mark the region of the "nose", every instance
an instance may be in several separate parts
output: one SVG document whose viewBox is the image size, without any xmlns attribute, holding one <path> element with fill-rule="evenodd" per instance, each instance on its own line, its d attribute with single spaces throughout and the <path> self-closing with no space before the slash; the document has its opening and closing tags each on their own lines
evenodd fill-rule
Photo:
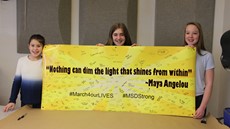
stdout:
<svg viewBox="0 0 230 129">
<path fill-rule="evenodd" d="M 34 47 L 34 50 L 38 50 L 40 48 L 38 47 Z"/>
<path fill-rule="evenodd" d="M 190 34 L 190 35 L 192 38 L 194 34 Z"/>
<path fill-rule="evenodd" d="M 188 37 L 193 37 L 193 35 L 192 34 L 188 34 Z"/>
<path fill-rule="evenodd" d="M 120 39 L 121 37 L 121 35 L 118 35 L 117 38 Z"/>
</svg>

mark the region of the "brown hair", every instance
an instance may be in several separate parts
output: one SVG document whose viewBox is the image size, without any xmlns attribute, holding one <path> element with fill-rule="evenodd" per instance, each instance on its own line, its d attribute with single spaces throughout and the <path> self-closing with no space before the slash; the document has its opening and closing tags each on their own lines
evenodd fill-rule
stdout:
<svg viewBox="0 0 230 129">
<path fill-rule="evenodd" d="M 30 44 L 31 40 L 35 39 L 36 40 L 43 45 L 44 48 L 45 44 L 45 39 L 42 35 L 38 34 L 33 34 L 30 38 L 28 44 Z"/>
<path fill-rule="evenodd" d="M 195 22 L 191 22 L 187 23 L 184 30 L 184 35 L 186 32 L 186 28 L 188 25 L 192 25 L 196 26 L 199 32 L 199 39 L 197 43 L 196 42 L 195 46 L 199 55 L 203 55 L 201 54 L 201 50 L 206 50 L 205 46 L 204 45 L 203 33 L 202 28 L 200 24 L 201 23 Z M 184 37 L 184 45 L 187 45 L 187 43 L 185 39 L 185 35 Z"/>
<path fill-rule="evenodd" d="M 128 31 L 125 24 L 123 23 L 118 23 L 114 24 L 110 29 L 109 36 L 107 43 L 104 45 L 115 45 L 113 41 L 112 34 L 113 36 L 114 31 L 120 28 L 122 29 L 125 37 L 125 41 L 124 46 L 131 46 L 132 44 L 132 43 L 129 32 Z"/>
</svg>

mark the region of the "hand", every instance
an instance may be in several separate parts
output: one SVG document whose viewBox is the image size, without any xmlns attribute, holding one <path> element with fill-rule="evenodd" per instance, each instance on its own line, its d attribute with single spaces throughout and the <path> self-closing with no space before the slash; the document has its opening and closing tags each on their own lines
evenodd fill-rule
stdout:
<svg viewBox="0 0 230 129">
<path fill-rule="evenodd" d="M 140 46 L 136 43 L 134 43 L 130 46 Z"/>
<path fill-rule="evenodd" d="M 195 48 L 195 46 L 193 45 L 187 45 L 185 46 Z"/>
<path fill-rule="evenodd" d="M 8 112 L 10 110 L 14 110 L 15 106 L 15 103 L 11 103 L 13 102 L 9 103 L 3 108 L 3 112 Z"/>
<path fill-rule="evenodd" d="M 96 46 L 105 46 L 105 44 L 101 43 L 97 43 Z"/>
<path fill-rule="evenodd" d="M 196 111 L 194 117 L 194 118 L 199 119 L 203 118 L 205 111 L 206 110 L 199 107 Z"/>
</svg>

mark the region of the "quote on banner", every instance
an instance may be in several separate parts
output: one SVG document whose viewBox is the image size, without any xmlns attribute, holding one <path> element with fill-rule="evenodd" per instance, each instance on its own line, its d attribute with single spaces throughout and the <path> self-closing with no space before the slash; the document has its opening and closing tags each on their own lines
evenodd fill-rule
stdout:
<svg viewBox="0 0 230 129">
<path fill-rule="evenodd" d="M 185 116 L 193 116 L 195 109 L 195 72 L 196 50 L 190 47 L 137 46 L 133 47 L 127 46 L 89 46 L 67 45 L 46 45 L 43 50 L 43 80 L 42 103 L 42 110 L 91 110 L 110 111 L 133 112 L 152 114 L 159 114 Z"/>
</svg>

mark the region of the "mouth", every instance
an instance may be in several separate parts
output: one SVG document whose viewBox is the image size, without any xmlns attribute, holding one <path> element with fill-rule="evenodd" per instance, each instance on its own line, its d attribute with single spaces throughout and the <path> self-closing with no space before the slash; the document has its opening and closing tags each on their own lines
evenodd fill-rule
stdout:
<svg viewBox="0 0 230 129">
<path fill-rule="evenodd" d="M 36 55 L 40 54 L 40 52 L 38 51 L 32 51 L 33 54 Z"/>
<path fill-rule="evenodd" d="M 114 41 L 120 44 L 124 42 L 124 40 L 116 40 Z"/>
<path fill-rule="evenodd" d="M 195 40 L 193 39 L 186 39 L 190 42 L 193 42 Z"/>
<path fill-rule="evenodd" d="M 197 42 L 193 39 L 187 39 L 187 42 L 190 43 L 194 43 Z"/>
</svg>

